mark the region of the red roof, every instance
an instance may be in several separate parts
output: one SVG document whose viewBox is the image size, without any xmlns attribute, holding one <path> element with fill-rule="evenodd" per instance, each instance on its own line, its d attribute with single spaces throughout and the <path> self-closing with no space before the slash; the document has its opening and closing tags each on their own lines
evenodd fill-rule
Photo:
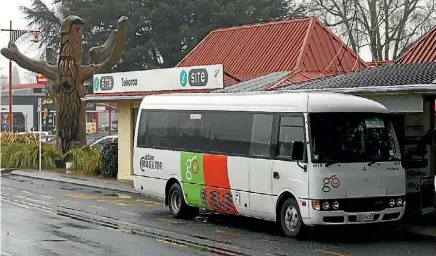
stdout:
<svg viewBox="0 0 436 256">
<path fill-rule="evenodd" d="M 404 53 L 401 56 L 397 62 L 402 64 L 415 63 L 436 62 L 436 27 L 435 27 L 426 34 L 420 39 L 419 39 Z"/>
<path fill-rule="evenodd" d="M 367 65 L 370 67 L 377 67 L 389 64 L 392 64 L 392 60 L 385 60 L 383 61 L 377 61 L 367 62 Z"/>
<path fill-rule="evenodd" d="M 244 81 L 270 73 L 281 71 L 293 71 L 288 80 L 293 81 L 292 76 L 299 82 L 309 80 L 316 77 L 353 71 L 367 67 L 366 63 L 362 60 L 340 39 L 317 19 L 313 18 L 308 18 L 235 27 L 214 30 L 199 43 L 177 66 L 181 67 L 202 65 L 223 64 L 225 73 L 225 86 L 236 83 L 232 76 Z M 300 72 L 303 72 L 298 79 L 294 77 Z"/>
</svg>

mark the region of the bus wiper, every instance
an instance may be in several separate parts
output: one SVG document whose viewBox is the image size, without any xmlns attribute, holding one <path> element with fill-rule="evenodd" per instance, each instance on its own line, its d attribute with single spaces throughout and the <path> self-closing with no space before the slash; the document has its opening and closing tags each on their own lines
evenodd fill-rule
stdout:
<svg viewBox="0 0 436 256">
<path fill-rule="evenodd" d="M 325 164 L 325 167 L 327 167 L 334 164 L 341 163 L 338 161 L 331 161 L 333 162 L 329 162 Z"/>
<path fill-rule="evenodd" d="M 368 166 L 370 166 L 374 164 L 374 163 L 381 162 L 379 161 L 372 161 L 368 163 Z M 401 161 L 401 159 L 397 158 L 392 158 L 388 161 Z"/>
</svg>

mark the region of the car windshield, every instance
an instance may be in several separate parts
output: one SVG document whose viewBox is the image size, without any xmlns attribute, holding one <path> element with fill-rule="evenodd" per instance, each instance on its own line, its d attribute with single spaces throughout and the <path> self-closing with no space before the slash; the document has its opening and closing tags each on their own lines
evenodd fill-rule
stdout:
<svg viewBox="0 0 436 256">
<path fill-rule="evenodd" d="M 310 113 L 311 144 L 313 156 L 313 162 L 327 163 L 344 162 L 368 162 L 391 161 L 400 159 L 400 152 L 393 127 L 391 123 L 387 118 L 388 116 L 383 114 L 361 113 Z"/>
</svg>

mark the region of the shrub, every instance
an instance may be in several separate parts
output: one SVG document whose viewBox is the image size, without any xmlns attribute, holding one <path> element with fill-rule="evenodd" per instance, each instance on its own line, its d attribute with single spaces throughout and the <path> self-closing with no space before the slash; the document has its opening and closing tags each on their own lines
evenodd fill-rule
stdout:
<svg viewBox="0 0 436 256">
<path fill-rule="evenodd" d="M 5 133 L 0 133 L 0 140 L 1 144 L 13 144 L 17 143 L 24 144 L 31 144 L 38 145 L 39 141 L 39 136 L 38 134 L 28 133 L 21 134 L 8 132 L 3 132 Z"/>
<path fill-rule="evenodd" d="M 114 142 L 116 143 L 109 143 L 104 146 L 101 152 L 100 163 L 100 168 L 102 176 L 110 178 L 114 178 L 117 177 L 118 171 L 118 143 Z"/>
<path fill-rule="evenodd" d="M 1 167 L 5 168 L 28 169 L 38 169 L 39 165 L 38 149 L 38 145 L 27 143 L 2 143 L 1 152 Z M 55 164 L 54 160 L 60 157 L 60 154 L 58 154 L 53 146 L 48 144 L 42 143 L 42 168 L 44 169 L 55 168 Z M 2 134 L 2 140 L 4 138 Z"/>
<path fill-rule="evenodd" d="M 68 151 L 64 156 L 63 161 L 66 162 L 72 162 L 71 169 L 83 170 L 85 175 L 96 175 L 100 174 L 100 167 L 99 163 L 100 155 L 100 149 L 96 148 L 91 148 L 87 145 L 80 148 L 74 148 Z"/>
</svg>

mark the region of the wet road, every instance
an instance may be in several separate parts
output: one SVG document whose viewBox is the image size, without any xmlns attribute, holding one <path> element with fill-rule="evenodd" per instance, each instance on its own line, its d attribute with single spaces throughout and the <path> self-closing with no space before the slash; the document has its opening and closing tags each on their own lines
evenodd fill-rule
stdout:
<svg viewBox="0 0 436 256">
<path fill-rule="evenodd" d="M 64 217 L 48 212 L 38 211 L 8 202 L 2 201 L 1 209 L 2 213 L 1 228 L 1 255 L 25 256 L 30 255 L 36 256 L 43 255 L 52 256 L 81 255 L 115 255 L 119 256 L 123 255 L 144 255 L 148 256 L 179 255 L 187 256 L 196 255 L 211 255 L 208 254 L 150 238 L 139 236 L 86 223 Z"/>
<path fill-rule="evenodd" d="M 237 246 L 239 248 L 247 248 L 262 254 L 279 255 L 333 255 L 337 256 L 354 255 L 393 255 L 397 256 L 406 255 L 436 255 L 436 241 L 427 239 L 417 236 L 393 231 L 384 226 L 376 227 L 363 226 L 347 228 L 322 228 L 310 229 L 310 234 L 305 240 L 296 240 L 283 237 L 277 233 L 273 223 L 240 217 L 203 213 L 193 221 L 176 220 L 170 217 L 168 210 L 162 203 L 146 196 L 120 193 L 112 191 L 56 182 L 40 180 L 8 175 L 2 177 L 1 184 L 2 196 L 39 205 L 56 206 L 73 209 L 96 216 L 105 217 L 159 230 L 170 231 L 208 241 L 216 241 L 222 244 Z M 141 236 L 126 234 L 139 240 Z M 166 253 L 159 255 L 182 255 L 177 252 L 176 254 Z M 2 220 L 4 210 L 2 204 Z M 95 239 L 102 237 L 95 235 Z M 93 237 L 89 237 L 91 242 Z"/>
</svg>

